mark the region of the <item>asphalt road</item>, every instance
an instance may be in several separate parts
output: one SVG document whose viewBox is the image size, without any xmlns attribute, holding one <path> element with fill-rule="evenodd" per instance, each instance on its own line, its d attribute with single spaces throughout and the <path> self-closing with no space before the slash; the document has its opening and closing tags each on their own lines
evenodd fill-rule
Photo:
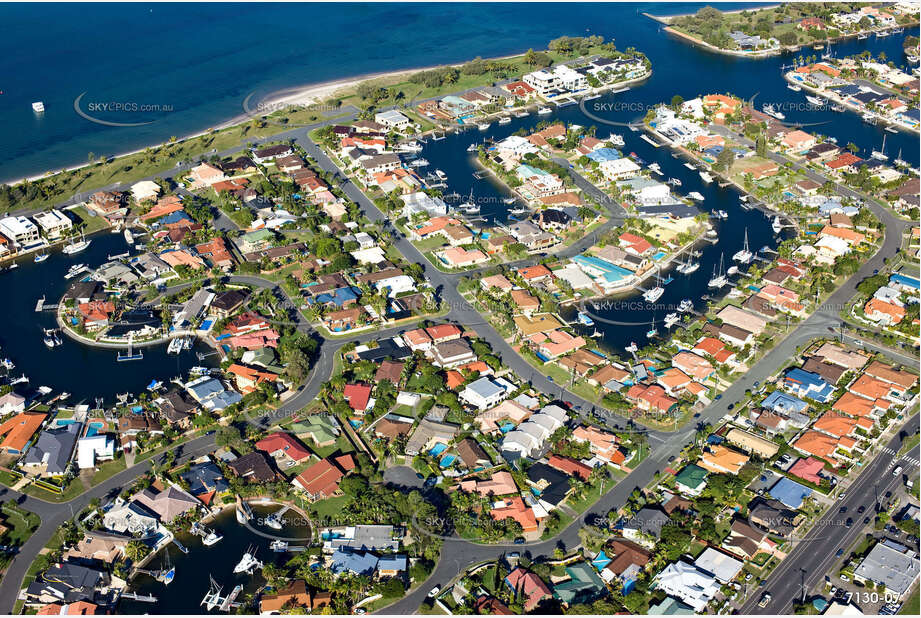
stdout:
<svg viewBox="0 0 921 618">
<path fill-rule="evenodd" d="M 904 458 L 890 455 L 899 451 L 904 440 L 899 432 L 886 445 L 888 451 L 881 449 L 876 457 L 867 465 L 856 480 L 846 488 L 846 497 L 835 503 L 771 574 L 760 592 L 754 593 L 742 607 L 740 614 L 789 614 L 794 601 L 801 603 L 804 595 L 808 598 L 812 589 L 820 583 L 838 558 L 834 555 L 840 547 L 847 554 L 851 546 L 863 535 L 865 528 L 863 521 L 865 517 L 873 518 L 878 498 L 902 482 L 901 475 L 893 476 L 890 470 Z M 757 607 L 763 593 L 770 593 L 772 598 L 765 608 Z M 908 422 L 906 427 L 917 427 L 920 417 L 916 414 Z M 848 527 L 845 521 L 850 517 L 854 524 Z M 863 514 L 857 514 L 861 505 L 865 510 Z"/>
<path fill-rule="evenodd" d="M 677 455 L 693 436 L 693 427 L 680 432 L 648 431 L 650 455 L 624 479 L 612 487 L 588 513 L 550 540 L 530 545 L 482 545 L 455 539 L 446 540 L 439 562 L 429 579 L 416 590 L 386 609 L 386 613 L 413 613 L 432 586 L 445 584 L 472 563 L 492 559 L 506 551 L 519 551 L 536 556 L 551 553 L 557 546 L 570 549 L 579 544 L 578 532 L 583 523 L 623 505 L 634 488 L 646 486 L 672 455 Z M 900 246 L 902 230 L 909 224 L 892 216 L 890 212 L 871 200 L 870 205 L 886 225 L 886 236 L 881 250 L 871 258 L 809 318 L 801 323 L 741 378 L 725 391 L 722 398 L 703 409 L 699 422 L 714 423 L 728 413 L 730 404 L 743 397 L 747 388 L 773 374 L 795 356 L 797 348 L 818 337 L 829 336 L 829 329 L 839 324 L 838 312 L 855 292 L 857 283 L 883 265 L 885 258 L 893 256 Z M 512 372 L 542 392 L 556 394 L 586 411 L 596 406 L 566 391 L 537 372 L 479 314 L 458 292 L 456 286 L 459 276 L 475 276 L 476 272 L 449 274 L 439 271 L 404 237 L 394 235 L 393 242 L 406 259 L 419 263 L 439 298 L 450 308 L 444 319 L 470 327 L 488 342 Z M 64 520 L 84 508 L 95 497 L 106 498 L 148 470 L 150 462 L 144 462 L 124 471 L 68 503 L 50 503 L 1 488 L 0 499 L 13 498 L 42 518 L 42 525 L 22 547 L 0 584 L 0 611 L 11 611 L 28 566 Z M 321 347 L 307 384 L 281 405 L 282 414 L 291 414 L 313 401 L 330 375 L 336 351 L 349 341 L 361 341 L 392 336 L 404 330 L 397 328 L 350 337 L 321 340 Z M 293 138 L 328 172 L 344 175 L 308 137 L 308 131 L 326 122 L 263 139 L 259 142 Z M 294 304 L 280 287 L 259 277 L 233 276 L 231 281 L 273 289 L 293 312 L 297 328 L 303 332 L 312 332 L 312 328 L 301 317 Z M 346 181 L 343 188 L 348 197 L 360 205 L 370 220 L 389 225 L 388 218 L 351 182 Z M 198 456 L 215 448 L 213 436 L 204 436 L 179 447 L 176 452 L 183 458 Z M 588 238 L 566 251 L 576 252 L 594 240 Z M 626 420 L 607 414 L 608 424 L 615 425 Z M 219 154 L 225 156 L 241 150 L 237 148 Z M 575 174 L 577 184 L 586 180 Z M 865 473 L 860 479 L 873 478 Z M 280 420 L 277 414 L 270 421 Z"/>
</svg>

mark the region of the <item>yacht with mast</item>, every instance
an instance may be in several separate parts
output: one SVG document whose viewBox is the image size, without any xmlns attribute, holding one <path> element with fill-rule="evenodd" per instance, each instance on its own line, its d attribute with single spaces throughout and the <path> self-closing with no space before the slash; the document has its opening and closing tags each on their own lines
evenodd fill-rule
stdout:
<svg viewBox="0 0 921 618">
<path fill-rule="evenodd" d="M 658 267 L 657 269 L 656 276 L 656 286 L 653 288 L 644 292 L 643 297 L 646 301 L 652 303 L 659 299 L 665 291 L 661 284 Z"/>
<path fill-rule="evenodd" d="M 888 160 L 888 156 L 885 153 L 885 149 L 886 137 L 884 134 L 883 141 L 881 147 L 879 151 L 873 150 L 871 154 L 871 157 L 878 160 L 884 161 Z"/>
<path fill-rule="evenodd" d="M 676 268 L 677 271 L 682 274 L 690 274 L 698 270 L 700 266 L 699 262 L 694 262 L 689 255 L 686 261 L 679 264 Z"/>
<path fill-rule="evenodd" d="M 708 287 L 713 288 L 721 288 L 728 284 L 728 279 L 724 273 L 723 254 L 721 254 L 718 268 L 715 269 L 711 278 L 708 283 Z"/>
<path fill-rule="evenodd" d="M 87 241 L 84 236 L 81 231 L 81 242 L 74 242 L 72 237 L 70 244 L 63 247 L 62 252 L 66 254 L 74 254 L 80 252 L 84 250 L 89 246 L 91 241 Z"/>
<path fill-rule="evenodd" d="M 250 545 L 241 559 L 234 568 L 233 572 L 236 574 L 242 573 L 251 574 L 257 569 L 262 568 L 263 563 L 256 558 L 255 555 L 256 551 L 254 546 Z"/>
<path fill-rule="evenodd" d="M 747 227 L 744 233 L 744 243 L 742 249 L 734 254 L 732 259 L 746 265 L 751 262 L 753 258 L 752 252 L 750 251 L 747 233 Z"/>
</svg>

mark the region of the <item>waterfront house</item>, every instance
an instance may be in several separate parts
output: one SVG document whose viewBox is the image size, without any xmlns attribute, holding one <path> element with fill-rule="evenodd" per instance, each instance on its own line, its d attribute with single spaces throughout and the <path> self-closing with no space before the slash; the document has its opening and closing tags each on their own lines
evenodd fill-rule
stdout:
<svg viewBox="0 0 921 618">
<path fill-rule="evenodd" d="M 50 565 L 25 588 L 21 598 L 30 606 L 60 603 L 67 600 L 66 608 L 77 613 L 95 613 L 97 606 L 86 599 L 105 599 L 118 594 L 118 590 L 114 588 L 111 576 L 103 570 L 70 562 L 57 562 Z M 61 608 L 65 607 L 62 603 Z"/>
<path fill-rule="evenodd" d="M 311 465 L 299 474 L 292 480 L 292 484 L 303 491 L 310 500 L 319 500 L 333 497 L 341 494 L 339 487 L 339 483 L 355 466 L 354 458 L 349 454 L 322 459 Z"/>
<path fill-rule="evenodd" d="M 22 461 L 22 466 L 30 472 L 49 477 L 61 476 L 65 473 L 72 457 L 81 428 L 80 423 L 72 422 L 67 424 L 43 431 L 36 442 L 31 446 Z"/>
<path fill-rule="evenodd" d="M 14 391 L 10 391 L 0 396 L 0 418 L 12 413 L 22 413 L 25 409 L 25 398 Z"/>
<path fill-rule="evenodd" d="M 34 222 L 23 216 L 8 216 L 0 219 L 0 233 L 12 241 L 17 248 L 23 248 L 33 244 L 40 240 L 40 233 L 39 228 Z"/>
<path fill-rule="evenodd" d="M 69 231 L 73 229 L 73 221 L 65 214 L 57 209 L 50 209 L 50 210 L 39 213 L 32 217 L 35 222 L 41 230 L 43 236 L 50 241 L 54 241 L 59 239 Z"/>
<path fill-rule="evenodd" d="M 185 384 L 185 388 L 196 402 L 207 410 L 221 411 L 230 406 L 242 401 L 242 396 L 236 392 L 228 390 L 224 386 L 218 379 L 208 376 L 203 376 Z"/>
<path fill-rule="evenodd" d="M 296 609 L 303 609 L 308 610 L 312 608 L 311 594 L 307 589 L 305 580 L 299 579 L 279 588 L 273 593 L 262 595 L 259 602 L 259 612 L 263 615 L 286 613 Z"/>
<path fill-rule="evenodd" d="M 9 454 L 19 455 L 25 452 L 31 442 L 33 436 L 47 419 L 47 414 L 32 412 L 22 412 L 9 418 L 0 425 L 0 437 L 4 438 L 0 444 L 0 451 L 4 451 Z"/>
<path fill-rule="evenodd" d="M 147 535 L 153 533 L 158 527 L 158 517 L 142 504 L 132 500 L 113 507 L 106 512 L 103 518 L 103 526 L 108 530 L 119 533 L 137 535 Z"/>
<path fill-rule="evenodd" d="M 116 446 L 114 438 L 105 434 L 97 434 L 95 435 L 88 435 L 79 439 L 77 445 L 77 457 L 78 467 L 82 470 L 94 468 L 98 462 L 104 461 L 113 460 L 115 456 Z"/>
<path fill-rule="evenodd" d="M 190 511 L 196 510 L 202 503 L 193 496 L 176 485 L 171 484 L 161 491 L 157 491 L 153 488 L 147 488 L 135 496 L 134 501 L 156 514 L 161 522 L 168 523 Z"/>
</svg>

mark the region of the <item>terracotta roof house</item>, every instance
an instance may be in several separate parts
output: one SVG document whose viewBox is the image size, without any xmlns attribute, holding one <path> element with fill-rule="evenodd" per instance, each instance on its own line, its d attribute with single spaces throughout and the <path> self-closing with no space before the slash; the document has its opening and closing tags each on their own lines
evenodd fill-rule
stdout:
<svg viewBox="0 0 921 618">
<path fill-rule="evenodd" d="M 587 480 L 591 474 L 593 468 L 583 463 L 570 457 L 554 454 L 548 460 L 548 465 L 568 475 L 577 477 L 583 481 Z"/>
<path fill-rule="evenodd" d="M 261 614 L 286 613 L 281 610 L 289 610 L 295 608 L 312 608 L 311 596 L 307 588 L 304 580 L 296 580 L 284 586 L 278 588 L 276 592 L 269 594 L 263 594 L 260 599 L 259 608 Z"/>
<path fill-rule="evenodd" d="M 525 611 L 531 612 L 537 608 L 541 601 L 552 597 L 552 593 L 550 589 L 538 575 L 521 567 L 518 567 L 510 573 L 505 579 L 505 583 L 513 593 L 515 597 L 522 601 Z"/>
<path fill-rule="evenodd" d="M 382 361 L 373 379 L 378 383 L 385 380 L 390 382 L 395 385 L 399 385 L 404 367 L 404 363 L 400 361 L 388 360 Z"/>
<path fill-rule="evenodd" d="M 372 389 L 370 386 L 363 384 L 348 384 L 344 386 L 343 397 L 352 409 L 358 412 L 364 412 L 368 406 Z"/>
<path fill-rule="evenodd" d="M 746 455 L 738 452 L 721 445 L 714 445 L 702 453 L 698 464 L 703 468 L 708 471 L 719 474 L 726 474 L 737 475 L 750 458 Z"/>
<path fill-rule="evenodd" d="M 26 412 L 22 412 L 6 420 L 0 427 L 0 436 L 4 437 L 0 445 L 0 451 L 4 451 L 10 454 L 22 454 L 30 442 L 32 437 L 46 419 L 48 414 Z"/>
<path fill-rule="evenodd" d="M 292 483 L 304 491 L 311 500 L 318 500 L 340 495 L 339 483 L 349 470 L 355 467 L 350 455 L 346 455 L 348 461 L 339 462 L 339 458 L 335 459 L 325 458 L 313 464 L 296 476 Z"/>
<path fill-rule="evenodd" d="M 310 452 L 295 438 L 289 434 L 281 432 L 276 432 L 269 435 L 255 443 L 255 448 L 266 453 L 274 458 L 287 458 L 298 462 L 310 457 Z"/>
</svg>

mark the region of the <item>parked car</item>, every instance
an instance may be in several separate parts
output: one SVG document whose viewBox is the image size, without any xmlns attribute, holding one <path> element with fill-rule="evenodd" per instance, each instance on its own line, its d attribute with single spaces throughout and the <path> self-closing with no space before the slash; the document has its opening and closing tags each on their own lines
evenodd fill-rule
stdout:
<svg viewBox="0 0 921 618">
<path fill-rule="evenodd" d="M 759 607 L 762 608 L 766 607 L 770 602 L 772 597 L 771 597 L 770 593 L 765 593 L 758 604 Z"/>
<path fill-rule="evenodd" d="M 435 597 L 440 591 L 440 587 L 436 585 L 430 591 L 428 595 L 428 597 Z"/>
</svg>

